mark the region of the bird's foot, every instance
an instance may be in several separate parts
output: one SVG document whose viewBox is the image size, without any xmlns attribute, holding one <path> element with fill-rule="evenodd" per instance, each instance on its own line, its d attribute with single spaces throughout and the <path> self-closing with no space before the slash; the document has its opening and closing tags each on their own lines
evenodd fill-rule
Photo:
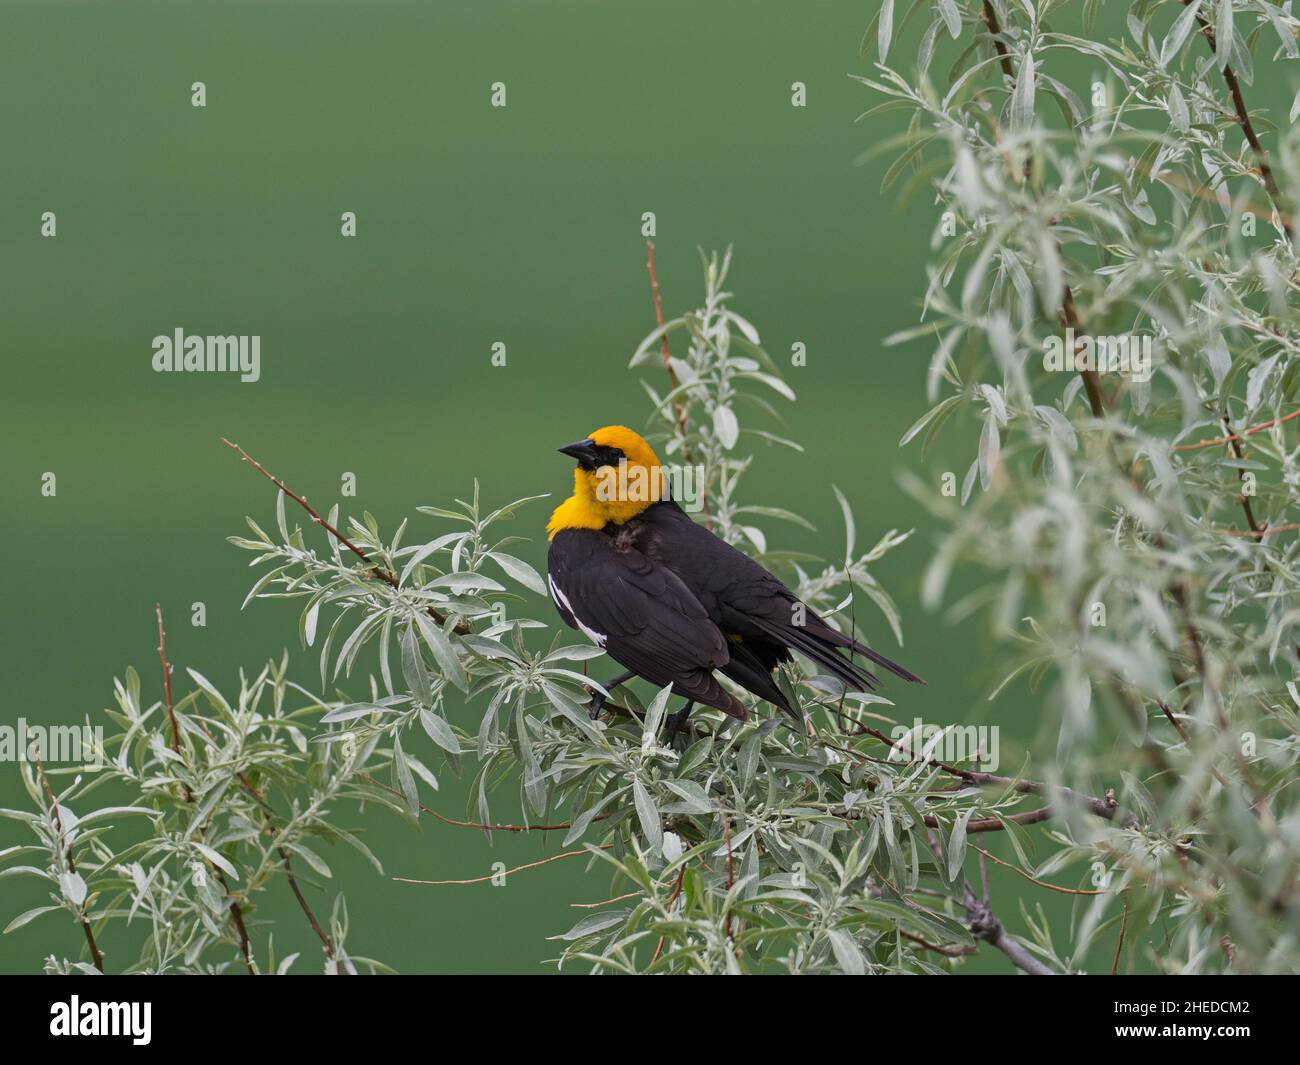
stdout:
<svg viewBox="0 0 1300 1065">
<path fill-rule="evenodd" d="M 671 749 L 674 745 L 675 737 L 685 724 L 688 716 L 693 706 L 693 702 L 687 702 L 681 709 L 666 718 L 667 729 L 665 735 L 664 746 Z"/>
<path fill-rule="evenodd" d="M 591 722 L 598 720 L 608 696 L 602 692 L 596 691 L 593 695 L 589 710 L 589 715 Z"/>
</svg>

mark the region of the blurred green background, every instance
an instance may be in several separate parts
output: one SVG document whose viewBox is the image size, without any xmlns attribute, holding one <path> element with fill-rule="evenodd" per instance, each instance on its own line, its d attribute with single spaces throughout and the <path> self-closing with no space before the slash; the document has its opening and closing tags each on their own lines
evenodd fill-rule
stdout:
<svg viewBox="0 0 1300 1065">
<path fill-rule="evenodd" d="M 736 246 L 730 289 L 780 362 L 802 340 L 809 364 L 786 372 L 800 399 L 786 410 L 804 455 L 765 449 L 745 485 L 748 498 L 804 512 L 822 532 L 767 526 L 773 545 L 834 553 L 843 542 L 832 482 L 855 502 L 862 544 L 893 527 L 921 529 L 877 570 L 903 611 L 907 645 L 894 656 L 929 678 L 928 689 L 898 691 L 900 718 L 1002 724 L 1002 764 L 1012 772 L 1049 711 L 1019 687 L 990 705 L 989 645 L 973 624 L 954 627 L 919 610 L 916 591 L 930 541 L 921 513 L 896 486 L 899 467 L 963 473 L 971 452 L 899 453 L 896 441 L 923 408 L 924 351 L 883 349 L 881 337 L 915 321 L 934 212 L 922 196 L 904 209 L 877 191 L 888 157 L 855 168 L 855 156 L 899 129 L 895 115 L 853 124 L 877 99 L 846 75 L 869 70 L 858 43 L 876 5 L 865 0 L 681 2 L 139 2 L 2 2 L 0 121 L 6 144 L 0 223 L 5 391 L 1 477 L 8 544 L 3 586 L 5 722 L 75 723 L 111 704 L 111 679 L 134 663 L 152 699 L 160 694 L 153 603 L 167 613 L 171 660 L 224 684 L 290 646 L 301 682 L 317 688 L 315 654 L 299 650 L 294 606 L 260 603 L 241 613 L 248 557 L 225 542 L 249 514 L 270 523 L 274 491 L 217 440 L 231 437 L 325 511 L 350 470 L 360 486 L 344 511 L 371 510 L 387 530 L 410 514 L 414 540 L 444 529 L 413 508 L 467 494 L 478 476 L 488 503 L 568 488 L 569 465 L 553 448 L 605 422 L 643 425 L 648 407 L 626 360 L 653 322 L 639 218 L 656 212 L 659 274 L 668 315 L 694 306 L 702 289 L 696 247 Z M 579 913 L 566 904 L 608 896 L 608 877 L 568 860 L 512 877 L 507 887 L 416 887 L 378 878 L 349 853 L 330 856 L 352 915 L 351 950 L 411 971 L 539 972 Z M 389 875 L 465 878 L 555 852 L 560 840 L 483 835 L 426 821 L 420 831 L 373 811 L 364 826 Z M 262 336 L 262 381 L 151 371 L 151 338 L 173 331 Z M 44 954 L 76 955 L 80 934 L 57 914 L 0 939 L 0 970 L 36 971 Z M 314 968 L 319 950 L 283 884 L 260 916 L 278 916 L 277 952 L 304 951 L 299 969 Z M 31 881 L 0 879 L 5 919 L 45 900 Z M 536 538 L 524 555 L 543 567 L 545 502 L 511 530 Z M 1022 881 L 999 875 L 1003 914 L 1016 932 Z M 463 817 L 464 783 L 444 773 L 439 808 Z M 26 805 L 13 765 L 0 772 L 0 805 Z M 967 969 L 1007 971 L 1006 960 L 986 950 Z M 867 625 L 886 654 L 897 650 L 881 620 Z M 508 108 L 489 107 L 491 82 L 507 83 Z M 357 212 L 358 237 L 340 237 L 341 212 Z M 57 212 L 57 239 L 40 237 L 43 211 Z M 791 82 L 807 83 L 807 107 L 790 106 Z M 207 604 L 207 628 L 190 627 L 191 603 Z M 207 108 L 190 106 L 192 82 L 206 82 Z M 491 367 L 490 346 L 508 344 L 508 367 Z M 39 494 L 44 472 L 58 475 L 56 498 Z M 1069 900 L 1042 900 L 1060 916 Z M 19 841 L 8 822 L 0 847 Z"/>
</svg>

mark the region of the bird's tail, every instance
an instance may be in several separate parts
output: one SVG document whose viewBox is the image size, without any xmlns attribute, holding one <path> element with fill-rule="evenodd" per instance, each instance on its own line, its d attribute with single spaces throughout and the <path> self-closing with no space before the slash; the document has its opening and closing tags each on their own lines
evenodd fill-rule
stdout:
<svg viewBox="0 0 1300 1065">
<path fill-rule="evenodd" d="M 836 646 L 845 648 L 854 654 L 859 654 L 906 681 L 923 684 L 928 683 L 922 678 L 862 643 L 832 629 L 826 627 L 823 637 Z"/>
<path fill-rule="evenodd" d="M 863 644 L 821 623 L 810 620 L 803 626 L 785 625 L 754 619 L 774 637 L 785 642 L 794 650 L 822 666 L 850 689 L 856 691 L 875 691 L 880 682 L 877 676 L 839 653 L 837 649 L 843 649 L 863 656 L 905 680 L 918 683 L 926 683 L 920 677 Z"/>
</svg>

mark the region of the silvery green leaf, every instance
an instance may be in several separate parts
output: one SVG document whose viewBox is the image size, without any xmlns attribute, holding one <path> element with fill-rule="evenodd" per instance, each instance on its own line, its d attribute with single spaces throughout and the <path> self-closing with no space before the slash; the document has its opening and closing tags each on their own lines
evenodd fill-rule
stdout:
<svg viewBox="0 0 1300 1065">
<path fill-rule="evenodd" d="M 468 679 L 458 654 L 452 645 L 451 639 L 435 621 L 424 612 L 415 614 L 415 620 L 426 643 L 432 652 L 435 660 L 443 674 L 449 681 L 462 691 L 468 691 Z"/>
<path fill-rule="evenodd" d="M 420 546 L 412 551 L 399 577 L 399 584 L 405 585 L 413 571 L 432 554 L 443 548 L 448 544 L 460 540 L 469 533 L 456 532 L 442 535 L 427 543 Z"/>
<path fill-rule="evenodd" d="M 1214 377 L 1215 389 L 1219 390 L 1232 366 L 1231 356 L 1221 333 L 1217 330 L 1213 330 L 1206 338 L 1203 348 L 1203 353 Z"/>
<path fill-rule="evenodd" d="M 683 800 L 682 804 L 676 804 L 673 812 L 688 813 L 711 813 L 715 808 L 702 785 L 690 779 L 666 779 L 662 782 L 665 787 Z"/>
<path fill-rule="evenodd" d="M 1056 242 L 1049 232 L 1045 230 L 1039 236 L 1039 285 L 1040 295 L 1046 308 L 1054 316 L 1061 306 L 1064 287 L 1064 277 Z"/>
<path fill-rule="evenodd" d="M 541 596 L 547 594 L 545 585 L 537 571 L 529 564 L 513 556 L 497 551 L 488 552 L 488 557 L 492 558 L 510 577 Z"/>
<path fill-rule="evenodd" d="M 404 801 L 408 814 L 413 818 L 418 817 L 420 805 L 418 791 L 410 768 L 401 746 L 400 735 L 395 733 L 393 739 L 393 773 L 398 790 Z"/>
<path fill-rule="evenodd" d="M 300 857 L 319 875 L 328 879 L 332 879 L 332 872 L 326 862 L 302 843 L 296 842 L 289 844 L 291 851 Z"/>
<path fill-rule="evenodd" d="M 987 491 L 991 484 L 1000 457 L 1000 436 L 995 415 L 990 411 L 985 418 L 979 446 L 979 473 L 981 488 Z"/>
<path fill-rule="evenodd" d="M 3 930 L 5 934 L 22 927 L 43 914 L 63 909 L 62 905 L 44 905 L 25 911 L 9 922 Z"/>
<path fill-rule="evenodd" d="M 229 876 L 238 879 L 238 873 L 235 867 L 227 859 L 214 849 L 196 841 L 192 844 L 203 856 Z"/>
<path fill-rule="evenodd" d="M 536 756 L 527 717 L 521 704 L 516 710 L 515 721 L 523 772 L 524 793 L 529 806 L 535 814 L 540 814 L 546 809 L 547 793 L 546 783 Z"/>
<path fill-rule="evenodd" d="M 1047 425 L 1053 436 L 1060 440 L 1070 451 L 1076 451 L 1078 447 L 1078 439 L 1072 424 L 1067 417 L 1054 407 L 1046 405 L 1036 405 L 1034 409 L 1039 418 Z"/>
<path fill-rule="evenodd" d="M 980 456 L 971 464 L 963 480 L 961 495 L 961 502 L 963 506 L 968 502 L 977 476 L 983 465 Z M 981 448 L 983 444 L 983 439 L 981 439 Z"/>
<path fill-rule="evenodd" d="M 961 872 L 965 856 L 967 833 L 967 827 L 975 808 L 970 806 L 958 816 L 948 840 L 947 863 L 947 879 L 951 882 L 955 882 Z"/>
<path fill-rule="evenodd" d="M 85 901 L 87 894 L 87 886 L 83 878 L 79 873 L 69 871 L 59 874 L 59 883 L 63 896 L 79 909 Z"/>
<path fill-rule="evenodd" d="M 232 713 L 230 705 L 213 684 L 202 675 L 192 668 L 187 668 L 187 672 L 191 678 L 208 696 L 216 708 L 221 710 L 228 715 Z"/>
<path fill-rule="evenodd" d="M 1035 63 L 1032 54 L 1026 52 L 1023 56 L 1010 106 L 1010 122 L 1012 130 L 1021 131 L 1028 129 L 1033 124 L 1035 100 Z"/>
<path fill-rule="evenodd" d="M 1171 117 L 1176 128 L 1185 133 L 1190 127 L 1190 113 L 1185 99 L 1181 90 L 1176 82 L 1171 85 L 1168 98 L 1168 103 Z"/>
<path fill-rule="evenodd" d="M 450 725 L 440 716 L 427 709 L 422 707 L 419 712 L 420 720 L 422 725 L 432 741 L 443 749 L 454 755 L 459 755 L 461 751 L 459 742 Z"/>
<path fill-rule="evenodd" d="M 454 572 L 439 576 L 428 583 L 426 589 L 445 589 L 454 593 L 471 593 L 481 591 L 505 591 L 505 587 L 485 574 L 477 572 Z"/>
<path fill-rule="evenodd" d="M 1262 399 L 1264 387 L 1271 375 L 1274 368 L 1277 364 L 1280 355 L 1273 355 L 1249 370 L 1247 376 L 1247 407 L 1251 412 L 1257 409 Z"/>
<path fill-rule="evenodd" d="M 659 854 L 662 849 L 662 819 L 657 806 L 645 786 L 638 778 L 633 778 L 634 804 L 643 833 L 652 852 Z"/>
<path fill-rule="evenodd" d="M 893 36 L 894 6 L 894 0 L 883 0 L 879 16 L 878 29 L 878 54 L 880 63 L 885 64 Z"/>
<path fill-rule="evenodd" d="M 286 495 L 282 488 L 277 491 L 276 506 L 276 511 L 277 527 L 280 534 L 282 543 L 288 543 L 290 538 L 290 534 L 288 530 L 285 511 L 285 503 Z"/>
<path fill-rule="evenodd" d="M 905 446 L 933 421 L 947 410 L 960 402 L 962 397 L 957 394 L 946 398 L 938 404 L 932 407 L 915 422 L 911 426 L 900 440 L 899 447 Z"/>
<path fill-rule="evenodd" d="M 713 427 L 720 443 L 729 451 L 736 444 L 739 434 L 738 422 L 735 414 L 729 406 L 719 404 L 713 410 Z"/>
<path fill-rule="evenodd" d="M 547 937 L 553 940 L 573 941 L 587 937 L 616 926 L 624 922 L 631 911 L 626 909 L 591 914 L 583 918 L 567 932 L 557 936 Z"/>
<path fill-rule="evenodd" d="M 1160 55 L 1160 63 L 1162 67 L 1166 66 L 1182 48 L 1188 37 L 1196 26 L 1196 18 L 1203 0 L 1195 0 L 1185 7 L 1175 20 L 1171 29 L 1161 46 Z"/>
<path fill-rule="evenodd" d="M 321 600 L 317 598 L 309 605 L 303 617 L 303 639 L 306 646 L 311 647 L 314 643 Z"/>
<path fill-rule="evenodd" d="M 942 17 L 951 36 L 954 40 L 960 37 L 962 24 L 961 15 L 955 0 L 939 0 L 939 9 Z"/>
<path fill-rule="evenodd" d="M 663 719 L 667 703 L 672 693 L 672 685 L 670 684 L 661 689 L 655 696 L 646 711 L 643 723 L 641 742 L 643 749 L 647 749 L 656 745 L 658 732 Z"/>
<path fill-rule="evenodd" d="M 322 723 L 334 723 L 351 720 L 379 712 L 383 712 L 381 708 L 365 704 L 358 705 L 347 705 L 336 708 L 323 715 L 321 719 Z"/>
<path fill-rule="evenodd" d="M 602 647 L 594 645 L 573 645 L 559 648 L 547 654 L 543 661 L 547 663 L 557 660 L 587 661 L 601 656 L 605 653 Z"/>
<path fill-rule="evenodd" d="M 432 691 L 428 671 L 419 648 L 413 624 L 408 624 L 404 629 L 399 641 L 400 646 L 402 671 L 407 685 L 417 702 L 426 705 L 432 702 Z"/>
<path fill-rule="evenodd" d="M 840 929 L 830 929 L 826 933 L 838 966 L 841 970 L 850 975 L 864 975 L 866 971 L 865 960 L 858 946 L 850 934 Z"/>
<path fill-rule="evenodd" d="M 684 851 L 681 838 L 676 832 L 664 832 L 663 851 L 665 860 L 670 864 L 675 862 L 682 857 Z"/>
<path fill-rule="evenodd" d="M 749 788 L 753 783 L 759 759 L 763 736 L 757 730 L 743 744 L 737 758 L 737 764 L 742 788 Z"/>
<path fill-rule="evenodd" d="M 1234 23 L 1233 0 L 1219 0 L 1215 34 L 1216 58 L 1219 68 L 1223 69 L 1231 62 L 1234 39 Z"/>
<path fill-rule="evenodd" d="M 845 550 L 844 555 L 845 559 L 851 559 L 854 554 L 856 531 L 853 513 L 847 499 L 837 486 L 831 485 L 840 507 L 845 527 Z"/>
</svg>

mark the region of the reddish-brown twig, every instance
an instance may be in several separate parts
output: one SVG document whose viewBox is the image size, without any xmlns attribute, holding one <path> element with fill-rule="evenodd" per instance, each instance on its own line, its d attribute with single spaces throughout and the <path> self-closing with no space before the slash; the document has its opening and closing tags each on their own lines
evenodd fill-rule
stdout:
<svg viewBox="0 0 1300 1065">
<path fill-rule="evenodd" d="M 657 325 L 661 331 L 665 324 L 655 263 L 655 247 L 652 241 L 647 240 L 648 259 L 647 264 Z M 673 402 L 678 429 L 682 442 L 683 461 L 689 464 L 690 460 L 687 442 L 687 431 L 684 406 L 679 395 Z M 678 388 L 678 381 L 671 362 L 670 348 L 667 333 L 663 332 L 660 337 L 662 357 L 668 377 L 670 389 L 674 391 Z"/>
<path fill-rule="evenodd" d="M 171 746 L 173 751 L 179 755 L 180 750 L 178 725 L 174 710 L 171 681 L 171 670 L 166 656 L 165 645 L 165 634 L 160 604 L 156 604 L 156 614 L 158 626 L 159 641 L 157 649 L 160 659 L 163 674 L 165 705 L 166 711 L 170 725 L 172 741 Z"/>
<path fill-rule="evenodd" d="M 1111 975 L 1117 975 L 1129 917 L 1129 908 L 1128 893 L 1126 890 L 1122 896 L 1123 910 L 1120 929 L 1112 964 Z"/>
<path fill-rule="evenodd" d="M 1266 191 L 1280 218 L 1285 233 L 1293 242 L 1295 237 L 1294 225 L 1287 210 L 1284 198 L 1268 160 L 1268 156 L 1259 139 L 1252 122 L 1236 75 L 1230 64 L 1224 64 L 1222 68 L 1223 77 L 1231 95 L 1237 121 L 1255 157 L 1259 172 Z M 1194 17 L 1210 48 L 1217 56 L 1219 51 L 1215 30 L 1199 12 Z M 1181 0 L 1184 6 L 1188 6 L 1192 0 Z"/>
<path fill-rule="evenodd" d="M 1300 408 L 1282 417 L 1271 419 L 1250 427 L 1240 432 L 1217 438 L 1175 446 L 1172 451 L 1186 451 L 1193 450 L 1230 443 L 1265 430 L 1277 424 L 1288 422 L 1300 416 Z"/>
<path fill-rule="evenodd" d="M 1050 804 L 1031 811 L 1006 815 L 1003 819 L 991 818 L 972 819 L 967 825 L 966 832 L 971 833 L 986 833 L 1006 830 L 1006 821 L 1022 825 L 1034 824 L 1051 819 L 1056 814 L 1054 809 Z M 931 828 L 940 827 L 940 819 L 933 815 L 923 815 L 924 824 Z"/>
<path fill-rule="evenodd" d="M 977 771 L 964 769 L 938 760 L 916 756 L 907 748 L 877 729 L 864 726 L 864 733 L 898 751 L 909 761 L 923 761 L 970 783 L 981 785 L 1010 786 L 1019 792 L 1038 794 L 1050 793 L 1078 803 L 1096 815 L 1111 820 L 1117 820 L 1124 828 L 1136 824 L 1136 818 L 1130 814 L 1120 815 L 1116 802 L 1108 796 L 1104 799 L 1083 794 L 1063 786 L 1051 786 L 1043 782 L 1022 778 L 1013 778 Z M 826 745 L 845 753 L 859 757 L 864 757 L 855 750 L 828 742 Z"/>
<path fill-rule="evenodd" d="M 289 851 L 281 847 L 279 852 L 282 856 L 287 878 L 293 893 L 301 908 L 306 916 L 313 931 L 321 941 L 326 958 L 330 960 L 334 960 L 334 948 L 331 938 L 323 931 L 312 910 L 299 887 L 298 882 L 292 870 Z M 337 970 L 341 974 L 347 973 L 345 969 L 341 967 Z"/>
<path fill-rule="evenodd" d="M 500 876 L 507 876 L 569 857 L 591 854 L 586 848 L 564 852 L 510 869 L 480 877 L 467 879 L 429 880 L 400 877 L 393 877 L 395 881 L 406 883 L 435 886 L 452 885 L 471 885 L 491 881 Z M 597 849 L 609 850 L 613 844 L 604 844 Z"/>
<path fill-rule="evenodd" d="M 1072 889 L 1052 884 L 1034 877 L 1015 865 L 998 858 L 979 846 L 973 847 L 985 858 L 1011 870 L 1028 881 L 1046 889 L 1060 893 L 1074 895 L 1093 896 L 1104 895 L 1108 893 L 1105 889 L 1098 890 Z"/>
<path fill-rule="evenodd" d="M 729 818 L 723 805 L 719 802 L 718 807 L 723 829 L 726 854 L 726 866 L 728 893 L 734 887 L 735 878 Z M 728 900 L 728 909 L 725 920 L 725 931 L 728 941 L 733 943 L 733 949 L 738 960 L 741 956 L 741 951 L 733 936 L 730 904 Z"/>
<path fill-rule="evenodd" d="M 1259 531 L 1218 528 L 1212 528 L 1212 531 L 1220 534 L 1234 536 L 1246 536 L 1255 539 L 1261 539 L 1265 536 L 1286 531 L 1294 531 L 1300 528 L 1300 523 L 1289 523 L 1281 525 L 1270 526 Z"/>
<path fill-rule="evenodd" d="M 295 493 L 238 445 L 223 437 L 221 441 L 239 453 L 242 459 L 250 464 L 307 512 L 314 522 L 322 527 L 342 545 L 369 566 L 369 574 L 396 589 L 399 585 L 397 575 L 385 567 L 374 563 L 367 554 L 313 508 L 304 497 Z M 426 613 L 441 625 L 446 622 L 446 616 L 434 607 L 429 606 Z M 473 630 L 465 620 L 457 621 L 454 631 L 463 635 Z"/>
<path fill-rule="evenodd" d="M 43 789 L 49 801 L 59 844 L 66 862 L 70 874 L 78 874 L 71 846 L 66 841 L 58 803 L 45 772 L 38 745 L 32 742 L 34 738 L 29 729 L 28 738 L 37 774 Z M 78 906 L 78 915 L 91 955 L 93 963 L 100 973 L 104 973 L 103 956 L 96 943 L 86 911 L 85 900 Z"/>
</svg>

